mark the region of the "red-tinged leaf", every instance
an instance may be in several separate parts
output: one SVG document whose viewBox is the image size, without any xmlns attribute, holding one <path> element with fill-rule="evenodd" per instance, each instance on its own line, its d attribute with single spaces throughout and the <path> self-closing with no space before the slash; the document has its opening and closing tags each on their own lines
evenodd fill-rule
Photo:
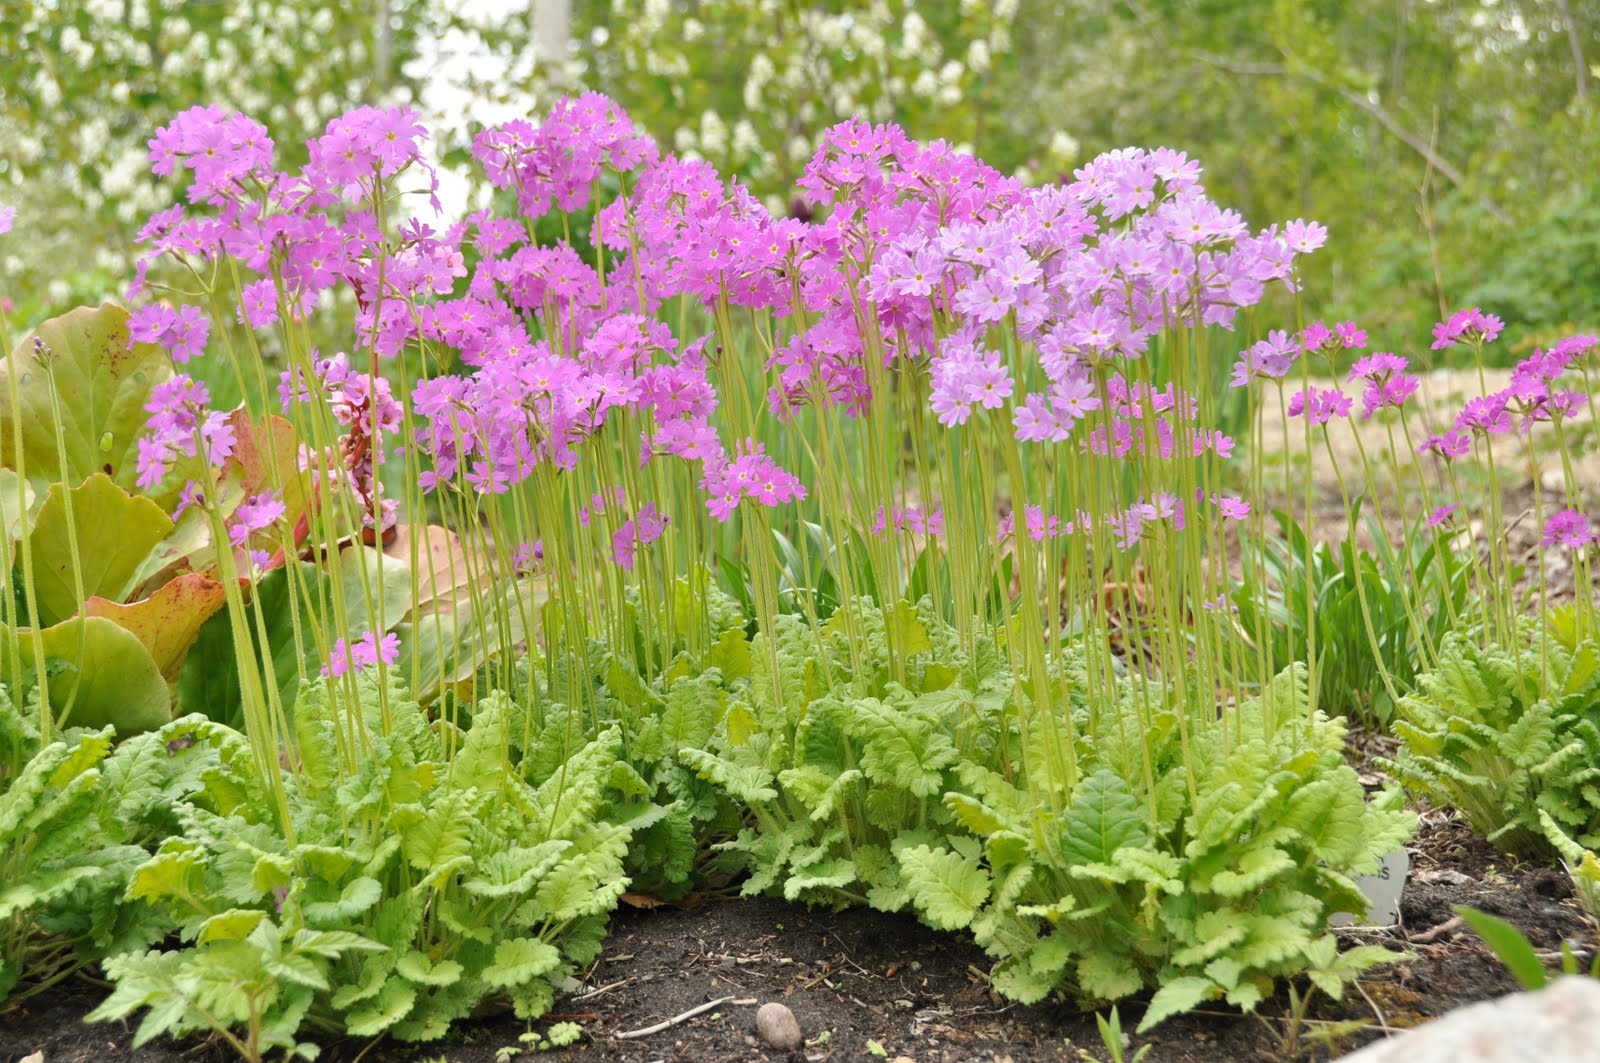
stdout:
<svg viewBox="0 0 1600 1063">
<path fill-rule="evenodd" d="M 240 499 L 270 491 L 280 491 L 287 520 L 296 523 L 306 511 L 309 479 L 299 468 L 300 439 L 294 427 L 283 418 L 271 415 L 256 419 L 241 407 L 228 414 L 227 422 L 234 432 L 235 446 L 222 472 L 223 483 L 242 492 Z"/>
<path fill-rule="evenodd" d="M 175 682 L 185 659 L 203 624 L 226 604 L 223 585 L 197 572 L 177 577 L 143 600 L 123 605 L 97 596 L 89 598 L 84 607 L 84 614 L 91 617 L 104 617 L 136 636 L 149 651 L 167 682 Z"/>
</svg>

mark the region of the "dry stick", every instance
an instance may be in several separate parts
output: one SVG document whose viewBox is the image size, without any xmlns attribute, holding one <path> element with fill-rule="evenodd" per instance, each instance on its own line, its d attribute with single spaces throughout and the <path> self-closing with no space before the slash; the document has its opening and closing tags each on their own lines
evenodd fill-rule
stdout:
<svg viewBox="0 0 1600 1063">
<path fill-rule="evenodd" d="M 570 998 L 574 1001 L 587 1001 L 611 990 L 629 983 L 631 978 L 624 978 Z"/>
<path fill-rule="evenodd" d="M 731 1001 L 735 998 L 731 995 L 714 999 L 683 1012 L 671 1018 L 650 1026 L 618 1034 L 614 1038 L 621 1040 L 643 1038 L 663 1031 L 686 1021 L 721 1005 Z"/>
<path fill-rule="evenodd" d="M 1426 931 L 1415 935 L 1407 935 L 1406 938 L 1409 943 L 1416 944 L 1429 944 L 1462 928 L 1465 924 L 1463 919 L 1458 915 Z"/>
</svg>

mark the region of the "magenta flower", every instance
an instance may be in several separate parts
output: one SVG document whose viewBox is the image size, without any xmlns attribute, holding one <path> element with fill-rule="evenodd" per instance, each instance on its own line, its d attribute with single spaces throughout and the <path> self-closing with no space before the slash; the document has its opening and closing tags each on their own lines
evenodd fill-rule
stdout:
<svg viewBox="0 0 1600 1063">
<path fill-rule="evenodd" d="M 254 328 L 266 327 L 276 321 L 278 316 L 278 295 L 272 281 L 264 279 L 244 287 L 241 293 L 242 306 L 240 312 L 242 321 Z"/>
<path fill-rule="evenodd" d="M 1426 526 L 1431 529 L 1436 529 L 1447 524 L 1460 506 L 1456 502 L 1436 508 L 1425 520 Z"/>
<path fill-rule="evenodd" d="M 1308 222 L 1300 218 L 1287 223 L 1284 227 L 1283 237 L 1289 248 L 1298 254 L 1308 254 L 1322 247 L 1326 241 L 1328 232 L 1325 226 L 1313 221 Z"/>
<path fill-rule="evenodd" d="M 1399 374 L 1385 379 L 1370 378 L 1368 383 L 1362 394 L 1363 411 L 1362 416 L 1363 420 L 1368 419 L 1380 409 L 1401 407 L 1419 387 L 1420 381 L 1415 375 Z"/>
<path fill-rule="evenodd" d="M 1449 460 L 1470 453 L 1472 446 L 1472 438 L 1469 433 L 1456 428 L 1450 428 L 1442 434 L 1430 435 L 1417 449 L 1417 453 L 1431 453 Z"/>
<path fill-rule="evenodd" d="M 0 205 L 0 234 L 8 233 L 12 230 L 16 213 L 16 206 Z"/>
<path fill-rule="evenodd" d="M 243 546 L 252 534 L 270 528 L 273 523 L 284 516 L 286 509 L 276 490 L 253 496 L 239 506 L 229 527 L 230 540 L 234 546 Z"/>
<path fill-rule="evenodd" d="M 1244 386 L 1254 379 L 1280 379 L 1287 376 L 1301 352 L 1300 342 L 1283 330 L 1274 330 L 1264 339 L 1251 346 L 1235 365 L 1230 384 L 1235 387 Z"/>
<path fill-rule="evenodd" d="M 982 347 L 962 334 L 956 334 L 946 340 L 932 366 L 931 407 L 943 425 L 964 424 L 976 404 L 990 410 L 1002 406 L 1012 393 L 1012 377 L 1002 364 L 999 353 Z"/>
<path fill-rule="evenodd" d="M 954 307 L 958 312 L 982 323 L 987 324 L 1001 321 L 1016 302 L 1016 289 L 996 270 L 989 270 L 954 296 Z"/>
<path fill-rule="evenodd" d="M 522 542 L 514 549 L 512 562 L 513 570 L 519 574 L 527 574 L 543 561 L 544 555 L 543 539 L 536 539 Z"/>
<path fill-rule="evenodd" d="M 1487 396 L 1474 398 L 1467 401 L 1457 419 L 1456 425 L 1459 430 L 1488 434 L 1503 434 L 1511 431 L 1513 426 L 1508 405 L 1509 394 L 1502 392 Z"/>
<path fill-rule="evenodd" d="M 1345 349 L 1357 349 L 1366 347 L 1368 335 L 1366 330 L 1361 329 L 1352 321 L 1344 321 L 1335 326 L 1335 333 Z"/>
<path fill-rule="evenodd" d="M 393 665 L 398 658 L 399 646 L 399 636 L 389 632 L 380 638 L 374 632 L 369 632 L 353 640 L 338 638 L 331 649 L 328 661 L 320 673 L 325 677 L 335 678 L 376 665 L 380 660 L 387 665 Z"/>
<path fill-rule="evenodd" d="M 761 444 L 748 441 L 735 459 L 714 467 L 708 464 L 700 485 L 708 494 L 707 506 L 713 517 L 722 523 L 728 519 L 741 501 L 748 498 L 761 505 L 772 507 L 788 502 L 802 500 L 806 497 L 806 489 L 797 478 L 784 470 L 765 454 Z"/>
<path fill-rule="evenodd" d="M 1290 417 L 1307 416 L 1314 425 L 1325 425 L 1334 418 L 1345 418 L 1350 415 L 1353 401 L 1338 388 L 1320 389 L 1313 386 L 1304 391 L 1298 391 L 1291 395 L 1288 403 L 1287 412 Z"/>
<path fill-rule="evenodd" d="M 1397 373 L 1403 372 L 1408 366 L 1408 360 L 1402 356 L 1388 352 L 1378 352 L 1352 362 L 1347 379 L 1351 381 L 1360 380 L 1383 382 Z"/>
<path fill-rule="evenodd" d="M 1504 322 L 1493 314 L 1484 314 L 1477 306 L 1458 311 L 1447 320 L 1434 326 L 1432 349 L 1442 349 L 1459 342 L 1488 343 L 1497 338 L 1504 326 Z"/>
<path fill-rule="evenodd" d="M 944 533 L 945 519 L 942 509 L 926 514 L 919 506 L 901 506 L 890 507 L 888 514 L 880 505 L 872 530 L 875 535 L 881 535 L 891 526 L 895 532 L 908 532 L 914 535 L 940 536 Z"/>
<path fill-rule="evenodd" d="M 1596 541 L 1597 535 L 1595 527 L 1582 512 L 1572 509 L 1564 509 L 1552 514 L 1546 522 L 1540 544 L 1547 547 L 1560 546 L 1578 550 Z"/>
<path fill-rule="evenodd" d="M 664 533 L 670 518 L 660 513 L 653 503 L 647 502 L 635 517 L 625 521 L 612 533 L 613 560 L 623 569 L 632 571 L 637 547 L 647 545 L 659 539 Z"/>
<path fill-rule="evenodd" d="M 1554 344 L 1546 354 L 1558 360 L 1563 366 L 1572 367 L 1586 354 L 1600 344 L 1600 336 L 1589 335 L 1585 334 L 1568 337 Z"/>
<path fill-rule="evenodd" d="M 182 364 L 203 351 L 209 334 L 210 321 L 198 307 L 185 305 L 175 310 L 163 304 L 154 304 L 135 310 L 129 319 L 130 331 L 129 347 L 138 342 L 153 343 L 169 350 L 175 362 Z"/>
<path fill-rule="evenodd" d="M 206 448 L 207 459 L 213 466 L 220 466 L 232 452 L 235 441 L 232 428 L 226 414 L 217 411 L 207 412 L 204 408 L 210 397 L 205 383 L 195 381 L 186 374 L 179 374 L 153 388 L 144 410 L 152 415 L 147 422 L 148 434 L 137 441 L 137 484 L 147 490 L 160 482 L 178 455 L 193 456 L 197 453 L 196 435 Z"/>
<path fill-rule="evenodd" d="M 1219 496 L 1216 500 L 1219 510 L 1224 518 L 1236 521 L 1245 519 L 1250 514 L 1250 505 L 1248 501 L 1234 496 Z"/>
</svg>

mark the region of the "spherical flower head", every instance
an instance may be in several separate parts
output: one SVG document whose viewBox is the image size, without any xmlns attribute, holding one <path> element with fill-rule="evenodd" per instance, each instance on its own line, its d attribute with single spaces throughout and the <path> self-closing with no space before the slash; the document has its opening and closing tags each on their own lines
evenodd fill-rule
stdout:
<svg viewBox="0 0 1600 1063">
<path fill-rule="evenodd" d="M 733 460 L 717 465 L 708 464 L 700 486 L 707 492 L 707 508 L 718 522 L 725 522 L 737 508 L 741 501 L 748 499 L 762 506 L 773 507 L 789 502 L 804 500 L 807 496 L 806 489 L 798 478 L 784 470 L 765 453 L 761 444 L 747 440 Z M 654 517 L 659 523 L 657 534 L 665 528 L 666 517 Z"/>
<path fill-rule="evenodd" d="M 1574 366 L 1593 349 L 1600 345 L 1600 336 L 1583 334 L 1568 337 L 1559 341 L 1550 348 L 1547 355 L 1556 359 L 1564 366 L 1570 368 Z"/>
<path fill-rule="evenodd" d="M 1303 331 L 1301 339 L 1303 347 L 1308 351 L 1317 351 L 1337 345 L 1337 339 L 1329 328 L 1321 321 L 1317 321 L 1306 327 Z"/>
<path fill-rule="evenodd" d="M 1503 329 L 1504 323 L 1497 316 L 1483 313 L 1477 306 L 1458 311 L 1447 320 L 1434 325 L 1432 349 L 1443 349 L 1461 342 L 1477 344 L 1486 344 L 1494 341 Z"/>
<path fill-rule="evenodd" d="M 187 304 L 175 310 L 163 304 L 153 304 L 136 310 L 129 318 L 130 337 L 128 345 L 130 349 L 137 343 L 154 343 L 168 350 L 176 363 L 183 364 L 203 351 L 209 335 L 210 321 L 200 308 Z"/>
<path fill-rule="evenodd" d="M 11 232 L 13 226 L 17 208 L 14 206 L 0 205 L 0 235 Z"/>
<path fill-rule="evenodd" d="M 1416 392 L 1420 383 L 1419 378 L 1413 375 L 1401 373 L 1381 380 L 1371 379 L 1362 394 L 1363 409 L 1362 418 L 1367 420 L 1380 409 L 1399 408 Z"/>
<path fill-rule="evenodd" d="M 1582 512 L 1572 509 L 1564 509 L 1552 514 L 1546 522 L 1540 543 L 1546 547 L 1562 547 L 1579 550 L 1595 542 L 1597 535 L 1595 527 Z"/>
<path fill-rule="evenodd" d="M 1244 386 L 1256 379 L 1281 379 L 1288 374 L 1302 350 L 1299 340 L 1283 330 L 1272 330 L 1266 339 L 1259 341 L 1246 350 L 1234 367 L 1230 383 L 1234 387 Z"/>
<path fill-rule="evenodd" d="M 1352 381 L 1359 380 L 1383 382 L 1396 373 L 1403 372 L 1408 366 L 1408 360 L 1402 356 L 1389 352 L 1378 352 L 1353 362 L 1347 378 Z"/>
<path fill-rule="evenodd" d="M 1501 392 L 1492 395 L 1474 398 L 1467 401 L 1457 419 L 1456 426 L 1460 431 L 1487 434 L 1504 434 L 1510 432 L 1513 426 L 1508 405 L 1508 394 Z"/>
<path fill-rule="evenodd" d="M 1320 389 L 1313 386 L 1304 391 L 1297 391 L 1290 397 L 1287 409 L 1288 415 L 1292 417 L 1306 416 L 1315 425 L 1325 425 L 1333 419 L 1349 417 L 1353 401 L 1338 388 Z"/>
</svg>

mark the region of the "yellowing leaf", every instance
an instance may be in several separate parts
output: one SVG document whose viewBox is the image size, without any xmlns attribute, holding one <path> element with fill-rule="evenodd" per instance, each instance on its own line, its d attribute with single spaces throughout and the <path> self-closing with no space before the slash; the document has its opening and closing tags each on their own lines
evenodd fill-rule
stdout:
<svg viewBox="0 0 1600 1063">
<path fill-rule="evenodd" d="M 76 614 L 82 605 L 74 575 L 81 581 L 83 597 L 100 596 L 119 603 L 129 589 L 142 561 L 174 528 L 168 515 L 150 499 L 132 495 L 102 473 L 97 473 L 67 492 L 59 482 L 52 485 L 35 521 L 30 538 L 39 615 L 46 627 Z"/>
<path fill-rule="evenodd" d="M 196 942 L 203 945 L 213 941 L 237 941 L 248 937 L 266 917 L 266 913 L 260 910 L 244 909 L 231 909 L 206 919 L 202 924 Z"/>
</svg>

